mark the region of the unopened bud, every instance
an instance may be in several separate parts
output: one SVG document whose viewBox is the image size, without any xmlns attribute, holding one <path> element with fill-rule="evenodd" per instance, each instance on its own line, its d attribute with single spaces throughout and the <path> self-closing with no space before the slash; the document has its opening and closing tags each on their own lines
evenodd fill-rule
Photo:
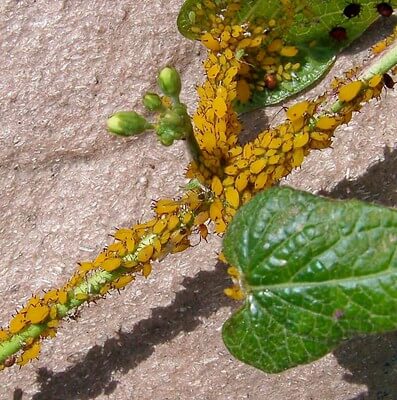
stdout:
<svg viewBox="0 0 397 400">
<path fill-rule="evenodd" d="M 144 95 L 143 99 L 143 103 L 146 108 L 150 111 L 160 111 L 165 108 L 164 107 L 161 98 L 157 94 L 148 92 Z"/>
<path fill-rule="evenodd" d="M 143 132 L 148 129 L 152 128 L 152 126 L 145 118 L 133 111 L 121 111 L 116 113 L 107 120 L 107 127 L 110 132 L 118 135 L 125 136 L 129 136 L 139 134 Z"/>
<path fill-rule="evenodd" d="M 160 72 L 158 78 L 158 84 L 162 92 L 166 95 L 172 97 L 178 97 L 180 93 L 181 89 L 181 80 L 179 74 L 175 68 L 171 67 L 164 67 Z"/>
</svg>

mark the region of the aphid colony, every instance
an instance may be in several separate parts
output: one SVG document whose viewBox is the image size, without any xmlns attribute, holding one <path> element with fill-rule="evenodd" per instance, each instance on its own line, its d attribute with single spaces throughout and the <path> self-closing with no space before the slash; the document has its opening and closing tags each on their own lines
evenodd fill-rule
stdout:
<svg viewBox="0 0 397 400">
<path fill-rule="evenodd" d="M 22 366 L 39 355 L 41 345 L 40 340 L 47 337 L 54 337 L 61 319 L 68 315 L 68 311 L 85 302 L 93 301 L 114 289 L 119 290 L 135 279 L 138 273 L 148 278 L 152 270 L 152 261 L 163 258 L 166 254 L 180 252 L 191 246 L 189 237 L 194 230 L 205 240 L 208 233 L 206 224 L 210 217 L 209 208 L 212 201 L 212 192 L 198 188 L 187 191 L 180 200 L 164 199 L 154 202 L 153 207 L 156 216 L 148 222 L 135 225 L 131 228 L 120 228 L 112 235 L 115 241 L 109 245 L 92 261 L 86 261 L 78 263 L 77 271 L 62 289 L 52 289 L 42 295 L 32 297 L 22 309 L 18 310 L 11 320 L 7 329 L 0 330 L 0 343 L 7 340 L 14 335 L 22 335 L 19 340 L 24 342 L 21 354 L 17 357 L 4 359 L 0 365 L 0 370 L 15 363 Z M 25 335 L 28 330 L 32 331 L 32 335 Z"/>
<path fill-rule="evenodd" d="M 272 19 L 267 21 L 263 19 L 252 20 L 243 27 L 236 23 L 236 14 L 241 6 L 241 0 L 212 2 L 208 0 L 198 2 L 192 16 L 195 25 L 190 30 L 198 35 L 201 42 L 216 56 L 230 60 L 232 54 L 240 63 L 236 72 L 237 77 L 236 99 L 244 103 L 250 99 L 252 91 L 274 90 L 281 81 L 289 81 L 293 79 L 295 72 L 300 69 L 300 64 L 296 61 L 299 51 L 297 47 L 286 44 L 281 35 L 290 24 L 293 16 L 291 8 L 281 6 L 284 13 L 276 20 Z M 214 74 L 219 72 L 215 68 L 210 71 Z"/>
<path fill-rule="evenodd" d="M 189 237 L 193 231 L 205 240 L 208 234 L 207 221 L 213 221 L 215 232 L 222 234 L 240 206 L 245 203 L 257 192 L 273 185 L 295 168 L 299 167 L 311 149 L 322 149 L 329 146 L 335 130 L 339 125 L 349 122 L 353 112 L 359 111 L 364 103 L 379 96 L 384 86 L 391 87 L 395 84 L 391 76 L 377 74 L 366 80 L 353 79 L 356 72 L 349 78 L 338 79 L 333 87 L 339 102 L 333 112 L 324 108 L 325 95 L 313 100 L 305 100 L 286 108 L 287 121 L 260 133 L 255 140 L 244 145 L 237 144 L 241 126 L 233 106 L 233 100 L 247 98 L 252 84 L 248 77 L 255 72 L 247 62 L 250 56 L 260 60 L 262 66 L 277 66 L 277 68 L 262 69 L 264 86 L 275 87 L 280 79 L 287 79 L 284 72 L 300 67 L 283 60 L 296 57 L 298 49 L 271 35 L 273 22 L 267 20 L 268 31 L 259 30 L 257 25 L 244 26 L 236 25 L 233 18 L 239 6 L 239 1 L 229 2 L 221 11 L 217 11 L 215 3 L 205 0 L 202 6 L 199 2 L 196 12 L 197 18 L 208 20 L 206 31 L 198 31 L 201 40 L 208 50 L 208 57 L 204 64 L 207 78 L 197 89 L 200 102 L 193 118 L 195 139 L 200 149 L 200 157 L 189 165 L 186 176 L 199 181 L 178 200 L 162 199 L 153 203 L 154 218 L 144 223 L 139 223 L 130 228 L 120 228 L 112 235 L 114 239 L 94 260 L 80 262 L 74 275 L 61 289 L 52 289 L 41 296 L 34 296 L 10 321 L 8 329 L 0 330 L 0 349 L 3 341 L 18 340 L 22 351 L 17 358 L 11 352 L 0 360 L 0 370 L 15 363 L 22 366 L 39 355 L 41 338 L 55 336 L 59 322 L 73 309 L 85 302 L 92 301 L 107 294 L 110 290 L 121 289 L 140 275 L 148 278 L 154 260 L 161 260 L 166 254 L 181 252 L 191 246 Z M 227 272 L 233 279 L 233 286 L 224 290 L 230 297 L 241 300 L 245 295 L 239 285 L 240 278 L 237 270 L 231 266 Z M 344 14 L 352 19 L 360 8 L 352 5 Z"/>
</svg>

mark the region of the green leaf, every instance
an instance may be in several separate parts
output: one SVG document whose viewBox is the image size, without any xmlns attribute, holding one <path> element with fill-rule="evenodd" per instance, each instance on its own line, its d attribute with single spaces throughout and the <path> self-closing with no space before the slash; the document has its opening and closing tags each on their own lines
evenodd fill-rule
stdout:
<svg viewBox="0 0 397 400">
<path fill-rule="evenodd" d="M 365 31 L 379 16 L 376 7 L 378 0 L 362 0 L 356 3 L 361 5 L 359 15 L 352 18 L 345 17 L 344 11 L 349 2 L 345 0 L 289 0 L 284 2 L 271 0 L 241 0 L 241 9 L 236 15 L 236 23 L 240 24 L 260 18 L 267 20 L 271 19 L 280 20 L 287 15 L 291 15 L 291 23 L 287 26 L 275 27 L 288 44 L 294 45 L 300 49 L 298 56 L 293 59 L 294 63 L 298 62 L 303 66 L 295 74 L 291 82 L 284 81 L 274 90 L 255 91 L 250 103 L 236 105 L 237 112 L 243 112 L 260 107 L 281 102 L 286 98 L 299 92 L 311 85 L 324 75 L 333 63 L 337 54 Z M 191 31 L 192 26 L 200 26 L 200 22 L 195 16 L 196 4 L 204 4 L 204 0 L 186 0 L 181 9 L 178 18 L 178 28 L 183 35 L 191 39 L 197 39 L 197 34 Z M 338 41 L 330 37 L 330 31 L 337 26 L 346 29 L 347 39 Z M 220 7 L 230 1 L 224 0 L 211 0 Z M 397 0 L 393 0 L 390 4 L 395 8 Z"/>
<path fill-rule="evenodd" d="M 237 358 L 264 371 L 274 373 L 317 359 L 334 349 L 340 342 L 358 334 L 379 333 L 397 329 L 397 211 L 357 201 L 335 201 L 287 188 L 273 188 L 260 194 L 240 209 L 229 226 L 224 238 L 224 253 L 229 263 L 240 270 L 242 284 L 247 295 L 244 306 L 229 318 L 223 326 L 223 339 L 230 352 Z"/>
</svg>

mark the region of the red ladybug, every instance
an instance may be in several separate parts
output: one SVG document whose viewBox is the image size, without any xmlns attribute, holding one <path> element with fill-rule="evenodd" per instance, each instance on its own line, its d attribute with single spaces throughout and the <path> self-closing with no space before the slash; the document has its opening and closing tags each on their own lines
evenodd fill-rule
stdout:
<svg viewBox="0 0 397 400">
<path fill-rule="evenodd" d="M 264 78 L 264 82 L 267 89 L 272 90 L 273 90 L 276 88 L 277 84 L 277 78 L 275 74 L 266 74 Z"/>
<path fill-rule="evenodd" d="M 376 8 L 379 14 L 384 17 L 390 17 L 393 13 L 393 9 L 389 2 L 383 2 L 376 5 Z"/>
<path fill-rule="evenodd" d="M 339 42 L 343 41 L 347 39 L 347 33 L 345 28 L 338 26 L 333 28 L 332 28 L 330 32 L 329 33 L 330 37 Z"/>
<path fill-rule="evenodd" d="M 348 19 L 355 17 L 359 15 L 361 10 L 361 4 L 357 3 L 351 3 L 347 5 L 344 10 L 343 13 Z"/>
</svg>

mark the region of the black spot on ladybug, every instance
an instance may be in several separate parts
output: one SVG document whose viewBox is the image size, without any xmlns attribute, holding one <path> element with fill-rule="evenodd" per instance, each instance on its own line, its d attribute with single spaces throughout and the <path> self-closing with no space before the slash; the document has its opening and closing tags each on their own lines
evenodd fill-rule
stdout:
<svg viewBox="0 0 397 400">
<path fill-rule="evenodd" d="M 360 14 L 361 8 L 362 6 L 358 3 L 349 3 L 344 9 L 343 14 L 349 19 L 357 16 Z"/>
<path fill-rule="evenodd" d="M 383 2 L 376 5 L 376 8 L 379 14 L 384 17 L 390 17 L 393 13 L 393 9 L 389 2 Z"/>
<path fill-rule="evenodd" d="M 394 86 L 396 82 L 395 83 L 391 76 L 386 73 L 384 74 L 383 75 L 383 79 L 384 85 L 388 88 L 393 89 Z"/>
<path fill-rule="evenodd" d="M 329 36 L 335 40 L 339 42 L 343 41 L 347 39 L 347 33 L 345 28 L 337 26 L 337 27 L 332 28 L 330 32 L 329 31 Z"/>
</svg>

